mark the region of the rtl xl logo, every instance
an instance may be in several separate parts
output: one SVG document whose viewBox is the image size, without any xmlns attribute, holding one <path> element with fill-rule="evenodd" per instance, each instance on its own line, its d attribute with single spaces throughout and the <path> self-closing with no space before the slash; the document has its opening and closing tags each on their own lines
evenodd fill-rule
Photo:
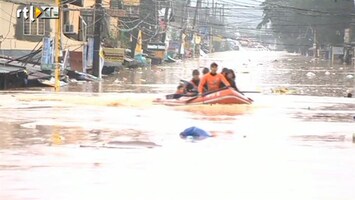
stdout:
<svg viewBox="0 0 355 200">
<path fill-rule="evenodd" d="M 34 21 L 38 18 L 45 19 L 58 19 L 59 17 L 59 11 L 58 7 L 46 6 L 35 6 L 31 5 L 27 7 L 25 7 L 17 10 L 16 17 L 19 18 L 22 16 L 23 16 L 25 20 L 29 19 L 33 22 Z"/>
</svg>

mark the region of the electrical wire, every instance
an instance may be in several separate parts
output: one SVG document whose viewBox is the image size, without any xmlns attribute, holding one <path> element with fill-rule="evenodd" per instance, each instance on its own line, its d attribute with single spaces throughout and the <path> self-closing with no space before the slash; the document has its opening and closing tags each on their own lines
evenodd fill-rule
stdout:
<svg viewBox="0 0 355 200">
<path fill-rule="evenodd" d="M 72 1 L 68 0 L 62 0 L 60 4 L 61 5 L 67 4 L 71 4 L 77 1 L 78 0 L 70 0 Z"/>
<path fill-rule="evenodd" d="M 248 26 L 261 21 L 263 16 L 251 11 L 265 11 L 265 6 L 261 3 L 270 3 L 266 1 L 251 0 L 247 2 L 239 0 L 227 1 L 229 0 L 218 0 L 217 8 L 215 9 L 223 9 L 227 12 L 220 14 L 221 18 L 229 19 L 233 21 L 228 20 L 224 23 L 209 21 L 205 21 L 199 18 L 196 19 L 196 27 L 200 28 L 204 26 L 213 26 L 213 29 L 217 31 L 232 30 L 237 30 L 240 32 L 259 32 L 261 31 Z M 294 14 L 304 15 L 310 17 L 350 16 L 347 12 L 342 12 L 339 10 L 334 9 L 330 12 L 322 10 L 300 8 L 282 3 L 279 2 L 268 4 L 274 6 L 276 10 L 285 10 L 285 12 L 280 12 L 275 15 L 270 15 L 271 18 L 280 18 L 277 20 L 286 19 Z M 118 19 L 120 26 L 112 26 L 118 29 L 118 31 L 129 32 L 138 28 L 146 35 L 150 36 L 153 38 L 158 35 L 166 33 L 166 31 L 159 31 L 159 23 L 157 19 L 160 16 L 154 16 L 144 19 L 136 19 L 129 21 Z M 287 22 L 285 20 L 285 24 L 274 24 L 268 29 L 274 32 L 281 31 L 278 29 L 285 27 L 307 27 L 311 24 L 302 24 L 291 20 Z M 185 16 L 178 16 L 177 13 L 179 13 L 178 8 L 175 7 L 170 10 L 174 13 L 175 20 L 181 20 L 185 18 Z M 331 26 L 340 24 L 335 22 L 327 23 L 314 22 L 312 25 L 323 26 Z M 141 6 L 141 10 L 149 10 L 153 5 L 146 5 L 142 2 Z M 183 29 L 181 26 L 171 24 L 169 20 L 169 26 L 174 28 Z M 88 27 L 93 26 L 98 21 L 102 19 L 102 17 L 94 22 L 89 24 Z M 233 22 L 237 16 L 239 26 L 236 28 L 235 22 Z M 104 5 L 111 3 L 107 0 L 103 2 Z M 185 7 L 188 9 L 195 8 L 190 5 Z M 199 8 L 202 10 L 210 10 L 210 8 Z M 174 5 L 178 5 L 180 3 L 173 1 Z M 346 22 L 340 22 L 341 24 L 346 25 Z M 108 22 L 106 18 L 104 17 L 105 21 Z M 150 25 L 152 29 L 149 28 Z"/>
</svg>

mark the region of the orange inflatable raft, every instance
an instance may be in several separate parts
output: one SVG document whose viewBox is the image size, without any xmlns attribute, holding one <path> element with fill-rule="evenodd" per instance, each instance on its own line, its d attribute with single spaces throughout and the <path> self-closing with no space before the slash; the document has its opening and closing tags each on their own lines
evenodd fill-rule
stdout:
<svg viewBox="0 0 355 200">
<path fill-rule="evenodd" d="M 211 92 L 206 93 L 202 96 L 183 96 L 179 98 L 163 98 L 165 99 L 159 98 L 154 100 L 153 102 L 159 104 L 169 105 L 171 106 L 186 105 L 207 104 L 251 104 L 252 102 L 253 101 L 249 98 L 238 92 L 232 88 L 224 88 L 219 90 Z M 172 95 L 166 95 L 168 96 L 166 97 L 170 96 Z"/>
</svg>

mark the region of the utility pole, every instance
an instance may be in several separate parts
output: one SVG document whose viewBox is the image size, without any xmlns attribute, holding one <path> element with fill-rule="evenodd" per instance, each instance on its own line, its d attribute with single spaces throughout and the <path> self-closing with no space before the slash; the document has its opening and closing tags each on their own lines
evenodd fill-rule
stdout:
<svg viewBox="0 0 355 200">
<path fill-rule="evenodd" d="M 186 10 L 188 5 L 190 4 L 190 0 L 185 0 L 187 1 L 183 3 L 182 8 L 181 24 L 180 40 L 179 55 L 180 53 L 183 59 L 184 55 L 185 54 L 181 54 L 182 50 L 185 47 L 181 46 L 184 44 L 183 41 L 183 36 L 185 28 L 184 27 L 185 19 L 187 14 L 185 14 L 185 10 Z"/>
<path fill-rule="evenodd" d="M 224 26 L 225 18 L 224 20 L 225 16 L 225 4 L 222 4 L 222 15 L 221 13 L 222 17 L 222 23 Z"/>
<path fill-rule="evenodd" d="M 213 49 L 213 29 L 211 25 L 210 27 L 210 32 L 209 30 L 210 34 L 209 32 L 210 41 L 209 48 L 210 46 L 209 50 L 209 53 L 212 53 Z"/>
<path fill-rule="evenodd" d="M 224 25 L 224 16 L 225 18 L 224 13 L 224 4 L 221 4 L 221 8 L 219 9 L 221 9 L 220 16 L 222 25 Z"/>
<path fill-rule="evenodd" d="M 196 51 L 196 42 L 195 44 L 196 40 L 195 36 L 196 32 L 196 20 L 198 16 L 198 10 L 201 4 L 201 0 L 197 0 L 195 11 L 193 22 L 193 29 L 192 27 L 193 35 L 193 52 L 192 56 L 195 57 Z"/>
<path fill-rule="evenodd" d="M 59 16 L 57 20 L 56 18 L 56 26 L 55 45 L 55 91 L 58 92 L 59 92 L 60 88 L 60 77 L 61 61 L 60 57 L 61 49 L 61 44 L 60 40 L 61 36 L 61 18 L 60 13 L 61 15 L 61 10 L 60 10 L 59 11 Z M 56 0 L 56 5 L 58 6 L 59 10 L 60 8 L 61 0 Z"/>
<path fill-rule="evenodd" d="M 212 0 L 212 15 L 216 14 L 215 13 L 215 2 L 216 1 Z"/>
<path fill-rule="evenodd" d="M 168 18 L 169 12 L 171 5 L 171 1 L 167 1 L 169 2 L 165 2 L 169 4 L 170 5 L 165 5 L 164 21 L 165 29 L 162 36 L 161 41 L 161 42 L 165 44 L 166 40 L 167 33 L 168 29 Z M 166 49 L 164 52 L 164 57 L 167 54 Z"/>
<path fill-rule="evenodd" d="M 315 25 L 313 28 L 313 55 L 316 59 L 318 56 L 318 51 L 317 36 L 317 29 Z"/>
<path fill-rule="evenodd" d="M 211 11 L 212 17 L 210 15 L 209 19 L 210 25 L 209 23 L 210 28 L 209 33 L 209 43 L 210 41 L 209 48 L 209 53 L 212 53 L 213 49 L 213 24 L 211 23 L 211 19 L 214 18 L 215 14 L 215 5 L 214 0 L 212 0 L 212 13 Z"/>
<path fill-rule="evenodd" d="M 197 0 L 195 11 L 193 23 L 193 30 L 195 30 L 197 15 L 198 17 L 198 10 L 201 4 L 201 0 Z"/>
<path fill-rule="evenodd" d="M 166 4 L 165 8 L 164 21 L 164 22 L 166 26 L 165 29 L 164 33 L 163 33 L 161 42 L 164 43 L 165 43 L 167 33 L 168 23 L 168 17 L 169 11 L 171 6 L 169 4 L 169 8 Z M 170 0 L 169 3 L 171 3 Z"/>
<path fill-rule="evenodd" d="M 100 56 L 101 36 L 101 23 L 103 11 L 102 10 L 102 0 L 96 0 L 95 3 L 95 9 L 94 14 L 95 12 L 94 19 L 94 40 L 93 63 L 93 75 L 99 78 L 101 78 L 101 71 L 102 69 L 100 67 Z"/>
<path fill-rule="evenodd" d="M 134 59 L 136 48 L 138 40 L 139 34 L 139 28 L 136 28 L 132 30 L 131 37 L 132 35 L 131 50 L 130 55 L 132 59 Z"/>
</svg>

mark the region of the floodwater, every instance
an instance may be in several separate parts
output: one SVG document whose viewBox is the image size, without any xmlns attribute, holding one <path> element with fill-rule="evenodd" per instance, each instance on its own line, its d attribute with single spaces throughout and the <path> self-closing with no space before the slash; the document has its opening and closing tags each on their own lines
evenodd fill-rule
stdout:
<svg viewBox="0 0 355 200">
<path fill-rule="evenodd" d="M 339 65 L 279 52 L 239 52 L 217 53 L 208 57 L 147 69 L 121 71 L 118 75 L 107 77 L 100 83 L 73 83 L 56 94 L 47 88 L 32 88 L 27 91 L 18 90 L 1 92 L 0 108 L 0 199 L 13 200 L 42 200 L 112 199 L 137 200 L 199 200 L 220 199 L 227 200 L 244 199 L 332 200 L 336 199 L 355 200 L 354 186 L 355 182 L 355 144 L 352 139 L 355 132 L 355 98 L 345 98 L 346 93 L 355 91 L 354 66 Z M 252 105 L 210 105 L 171 107 L 151 104 L 153 99 L 175 91 L 178 79 L 189 79 L 192 69 L 209 65 L 214 60 L 222 66 L 237 70 L 237 82 L 241 91 L 262 91 L 262 93 L 247 93 L 256 102 Z M 178 133 L 192 125 L 213 133 L 216 137 L 194 142 L 181 140 Z"/>
</svg>

